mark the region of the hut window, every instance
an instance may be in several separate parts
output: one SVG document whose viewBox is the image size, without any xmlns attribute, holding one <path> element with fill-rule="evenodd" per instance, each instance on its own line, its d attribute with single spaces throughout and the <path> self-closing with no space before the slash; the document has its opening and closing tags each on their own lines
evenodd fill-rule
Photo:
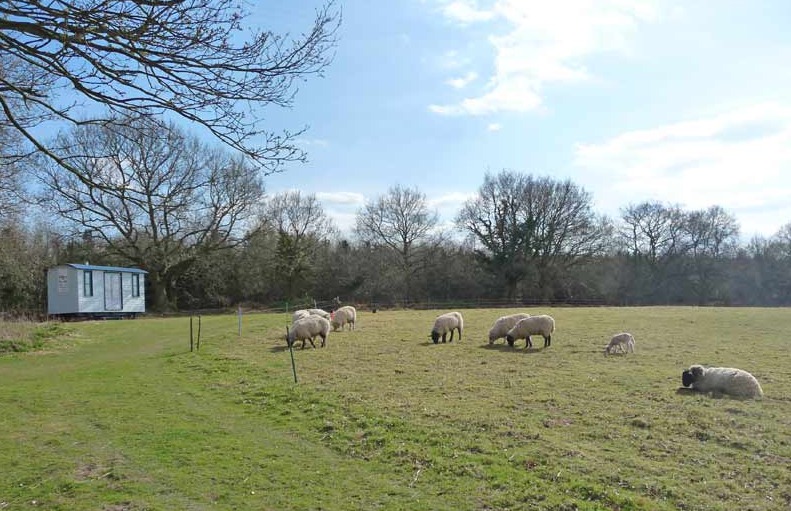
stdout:
<svg viewBox="0 0 791 511">
<path fill-rule="evenodd" d="M 139 274 L 133 274 L 131 275 L 132 279 L 132 296 L 137 297 L 141 296 L 140 295 L 140 283 Z"/>
<path fill-rule="evenodd" d="M 92 271 L 83 271 L 84 281 L 83 283 L 84 287 L 84 296 L 89 297 L 93 296 L 93 275 Z"/>
</svg>

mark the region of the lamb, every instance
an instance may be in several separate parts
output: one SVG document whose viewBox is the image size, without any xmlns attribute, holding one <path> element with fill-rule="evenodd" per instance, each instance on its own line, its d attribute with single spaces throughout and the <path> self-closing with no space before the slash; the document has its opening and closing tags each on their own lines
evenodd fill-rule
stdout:
<svg viewBox="0 0 791 511">
<path fill-rule="evenodd" d="M 330 328 L 330 323 L 328 320 L 316 315 L 311 315 L 306 317 L 296 320 L 288 331 L 287 338 L 287 343 L 290 348 L 298 340 L 302 340 L 302 349 L 305 349 L 305 340 L 308 340 L 314 348 L 316 347 L 314 341 L 315 337 L 321 336 L 321 347 L 325 347 L 327 338 Z"/>
<path fill-rule="evenodd" d="M 510 315 L 504 316 L 497 319 L 489 331 L 489 345 L 493 344 L 498 339 L 506 337 L 508 331 L 512 328 L 522 319 L 529 317 L 531 316 L 525 313 L 519 313 Z"/>
<path fill-rule="evenodd" d="M 748 372 L 737 368 L 717 367 L 704 367 L 697 364 L 682 372 L 682 383 L 684 387 L 691 387 L 694 391 L 717 394 L 725 394 L 740 398 L 760 399 L 763 395 L 762 389 L 756 378 Z"/>
<path fill-rule="evenodd" d="M 340 329 L 343 330 L 345 324 L 349 323 L 350 330 L 354 330 L 356 318 L 356 309 L 352 306 L 343 306 L 331 314 L 331 324 L 334 330 Z"/>
<path fill-rule="evenodd" d="M 555 327 L 555 321 L 551 316 L 545 315 L 533 316 L 520 320 L 512 329 L 507 332 L 506 337 L 509 346 L 513 347 L 516 339 L 526 339 L 526 348 L 532 347 L 530 335 L 542 335 L 544 338 L 544 347 L 549 347 L 551 344 L 551 335 L 554 331 Z"/>
<path fill-rule="evenodd" d="M 606 356 L 615 352 L 616 348 L 625 353 L 630 351 L 634 354 L 635 350 L 635 340 L 631 333 L 622 332 L 613 336 L 604 350 L 604 355 Z"/>
<path fill-rule="evenodd" d="M 451 312 L 438 316 L 435 320 L 430 336 L 435 345 L 438 343 L 441 336 L 443 344 L 445 343 L 447 333 L 450 332 L 450 337 L 449 342 L 453 341 L 454 330 L 458 330 L 460 340 L 462 339 L 463 323 L 463 316 L 458 312 Z"/>
</svg>

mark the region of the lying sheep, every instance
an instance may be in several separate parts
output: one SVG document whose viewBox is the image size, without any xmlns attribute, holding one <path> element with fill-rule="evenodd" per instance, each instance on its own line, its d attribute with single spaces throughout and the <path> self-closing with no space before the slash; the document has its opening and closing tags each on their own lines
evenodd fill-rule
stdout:
<svg viewBox="0 0 791 511">
<path fill-rule="evenodd" d="M 458 312 L 451 312 L 438 316 L 435 320 L 430 336 L 435 345 L 438 343 L 441 336 L 443 344 L 446 342 L 446 334 L 450 331 L 450 337 L 449 342 L 453 341 L 454 330 L 458 330 L 460 340 L 462 339 L 463 323 L 462 315 Z"/>
<path fill-rule="evenodd" d="M 511 329 L 522 319 L 530 317 L 530 315 L 525 313 L 519 313 L 505 316 L 503 316 L 497 319 L 489 331 L 489 335 L 488 337 L 490 346 L 498 339 L 506 337 L 507 333 Z"/>
<path fill-rule="evenodd" d="M 551 335 L 554 331 L 555 327 L 555 321 L 551 316 L 545 315 L 533 316 L 520 320 L 512 329 L 507 332 L 506 337 L 509 346 L 513 347 L 516 340 L 522 338 L 526 339 L 526 348 L 532 347 L 530 335 L 542 335 L 544 339 L 544 347 L 549 347 L 551 344 Z"/>
<path fill-rule="evenodd" d="M 345 324 L 349 324 L 350 330 L 354 330 L 356 318 L 356 309 L 352 306 L 343 306 L 331 314 L 331 323 L 333 330 L 337 330 L 339 327 L 342 331 Z"/>
<path fill-rule="evenodd" d="M 314 349 L 315 347 L 314 339 L 318 336 L 321 336 L 321 347 L 325 347 L 328 334 L 330 330 L 330 322 L 322 317 L 314 315 L 311 315 L 306 317 L 296 320 L 288 331 L 287 338 L 287 343 L 289 347 L 293 346 L 294 342 L 301 340 L 303 350 L 305 347 L 305 340 L 309 340 Z"/>
<path fill-rule="evenodd" d="M 606 356 L 615 352 L 616 348 L 623 353 L 630 352 L 635 353 L 635 340 L 632 334 L 624 332 L 614 335 L 604 350 L 604 355 Z"/>
<path fill-rule="evenodd" d="M 692 365 L 689 369 L 682 372 L 682 383 L 684 387 L 690 387 L 694 390 L 699 392 L 730 395 L 735 397 L 759 399 L 764 395 L 762 389 L 756 378 L 748 372 L 737 368 L 717 367 L 704 367 L 700 365 Z"/>
</svg>

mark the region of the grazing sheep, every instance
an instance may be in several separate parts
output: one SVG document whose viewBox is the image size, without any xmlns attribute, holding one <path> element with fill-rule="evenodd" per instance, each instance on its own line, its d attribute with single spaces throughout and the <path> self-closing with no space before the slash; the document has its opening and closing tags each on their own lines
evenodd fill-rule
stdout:
<svg viewBox="0 0 791 511">
<path fill-rule="evenodd" d="M 434 323 L 430 336 L 435 345 L 438 343 L 441 336 L 443 344 L 446 342 L 446 334 L 450 331 L 450 338 L 448 342 L 452 342 L 453 340 L 454 330 L 458 330 L 460 340 L 462 339 L 463 323 L 462 315 L 458 312 L 450 312 L 437 317 Z"/>
<path fill-rule="evenodd" d="M 604 356 L 615 353 L 616 348 L 620 351 L 624 353 L 630 352 L 635 353 L 635 340 L 632 334 L 624 332 L 614 335 L 604 350 Z"/>
<path fill-rule="evenodd" d="M 312 315 L 316 315 L 328 320 L 330 320 L 330 313 L 322 309 L 312 308 L 314 309 L 308 309 L 307 311 Z"/>
<path fill-rule="evenodd" d="M 310 312 L 306 311 L 308 310 L 300 309 L 302 310 L 296 310 L 292 315 L 292 323 L 298 320 L 299 319 L 310 316 Z"/>
<path fill-rule="evenodd" d="M 531 316 L 525 313 L 519 313 L 511 315 L 503 316 L 497 319 L 489 331 L 489 345 L 493 344 L 498 339 L 506 337 L 507 333 L 511 329 L 522 319 L 529 317 Z"/>
<path fill-rule="evenodd" d="M 330 330 L 330 322 L 322 317 L 314 315 L 299 319 L 293 323 L 291 328 L 288 330 L 287 343 L 290 348 L 296 341 L 302 340 L 302 349 L 305 349 L 305 340 L 308 340 L 314 348 L 316 347 L 314 341 L 315 337 L 321 336 L 321 347 L 325 347 L 328 334 Z"/>
<path fill-rule="evenodd" d="M 349 324 L 351 330 L 355 330 L 356 310 L 353 306 L 343 306 L 331 314 L 331 323 L 333 330 L 337 330 L 339 327 L 342 331 L 345 324 Z"/>
<path fill-rule="evenodd" d="M 704 367 L 700 365 L 692 365 L 689 369 L 682 372 L 682 383 L 684 387 L 691 387 L 693 390 L 706 393 L 710 392 L 714 394 L 725 394 L 742 398 L 760 398 L 764 395 L 762 389 L 756 378 L 748 372 L 737 368 L 717 367 Z"/>
<path fill-rule="evenodd" d="M 542 335 L 544 339 L 544 347 L 549 347 L 551 344 L 551 335 L 554 331 L 555 327 L 555 321 L 551 316 L 545 315 L 533 316 L 520 320 L 512 329 L 507 332 L 506 337 L 509 346 L 513 347 L 516 340 L 522 338 L 526 339 L 526 347 L 532 347 L 530 335 Z"/>
</svg>

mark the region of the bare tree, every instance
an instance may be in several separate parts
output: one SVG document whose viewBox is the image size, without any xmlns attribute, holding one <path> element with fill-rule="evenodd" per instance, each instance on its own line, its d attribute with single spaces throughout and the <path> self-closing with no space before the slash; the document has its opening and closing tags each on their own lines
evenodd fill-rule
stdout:
<svg viewBox="0 0 791 511">
<path fill-rule="evenodd" d="M 6 217 L 19 211 L 19 207 L 25 198 L 24 175 L 24 163 L 29 154 L 25 152 L 22 135 L 6 121 L 4 115 L 0 111 L 0 218 Z M 33 80 L 37 78 L 31 71 L 30 67 L 7 56 L 0 56 L 0 80 L 4 77 L 14 81 Z M 24 108 L 19 99 L 11 97 L 7 100 L 14 111 L 21 112 Z M 6 96 L 0 88 L 0 98 Z"/>
<path fill-rule="evenodd" d="M 476 197 L 466 202 L 456 218 L 456 223 L 459 228 L 468 232 L 482 248 L 474 250 L 478 259 L 488 271 L 498 279 L 508 299 L 514 299 L 519 283 L 525 279 L 528 272 L 525 256 L 526 239 L 524 229 L 527 216 L 526 205 L 522 200 L 528 177 L 520 173 L 509 171 L 503 171 L 495 175 L 487 173 Z"/>
<path fill-rule="evenodd" d="M 724 259 L 735 254 L 738 241 L 739 227 L 737 220 L 719 206 L 713 206 L 705 210 L 687 212 L 685 216 L 684 231 L 687 241 L 689 266 L 686 273 L 687 280 L 700 306 L 706 304 L 712 299 L 722 301 L 727 298 L 724 294 L 725 275 L 726 265 Z"/>
<path fill-rule="evenodd" d="M 540 299 L 550 298 L 551 288 L 558 276 L 572 266 L 603 252 L 609 237 L 610 227 L 608 219 L 593 214 L 591 195 L 570 181 L 557 181 L 547 177 L 536 177 L 506 170 L 496 175 L 487 174 L 477 196 L 466 202 L 456 219 L 457 225 L 475 238 L 483 247 L 476 254 L 491 273 L 499 276 L 508 298 L 513 299 L 520 284 L 533 273 Z"/>
<path fill-rule="evenodd" d="M 204 128 L 219 141 L 239 151 L 269 172 L 278 170 L 283 162 L 304 159 L 304 153 L 292 143 L 300 132 L 275 133 L 263 130 L 263 106 L 291 106 L 296 91 L 295 83 L 311 75 L 321 74 L 329 63 L 340 18 L 331 1 L 317 11 L 312 27 L 298 37 L 258 30 L 242 35 L 245 16 L 235 0 L 86 0 L 82 2 L 19 0 L 0 3 L 0 124 L 21 134 L 34 150 L 39 151 L 87 182 L 90 178 L 79 173 L 83 170 L 66 157 L 70 154 L 42 139 L 33 128 L 51 120 L 77 125 L 103 125 L 121 118 L 171 114 Z"/>
<path fill-rule="evenodd" d="M 310 288 L 310 278 L 313 271 L 316 253 L 321 244 L 337 234 L 337 230 L 314 194 L 304 195 L 298 191 L 278 193 L 266 203 L 260 225 L 261 229 L 275 231 L 277 237 L 276 260 L 276 276 L 281 282 L 285 297 L 289 299 L 296 298 Z"/>
<path fill-rule="evenodd" d="M 69 134 L 60 136 L 58 140 L 70 162 L 88 182 L 100 185 L 95 188 L 54 163 L 45 166 L 42 177 L 48 201 L 56 212 L 80 230 L 89 230 L 104 243 L 109 251 L 147 270 L 156 308 L 163 309 L 173 306 L 173 287 L 179 275 L 192 265 L 200 254 L 233 247 L 242 240 L 240 233 L 262 193 L 261 175 L 241 156 L 234 156 L 223 150 L 210 148 L 171 124 L 164 125 L 149 119 L 128 119 L 105 127 L 90 125 L 77 127 Z"/>
<path fill-rule="evenodd" d="M 429 209 L 425 194 L 421 193 L 417 188 L 408 188 L 397 185 L 390 188 L 387 193 L 368 203 L 357 212 L 355 232 L 362 241 L 374 245 L 381 245 L 389 248 L 396 256 L 404 281 L 405 297 L 408 301 L 412 298 L 413 280 L 417 272 L 422 269 L 431 250 L 439 241 L 434 232 L 439 220 L 438 213 Z"/>
<path fill-rule="evenodd" d="M 665 205 L 655 201 L 648 201 L 638 204 L 629 205 L 621 209 L 621 223 L 619 234 L 623 246 L 629 247 L 629 267 L 631 274 L 625 283 L 627 289 L 653 303 L 683 300 L 683 288 L 684 260 L 688 252 L 690 240 L 687 235 L 687 215 L 678 205 Z"/>
</svg>

